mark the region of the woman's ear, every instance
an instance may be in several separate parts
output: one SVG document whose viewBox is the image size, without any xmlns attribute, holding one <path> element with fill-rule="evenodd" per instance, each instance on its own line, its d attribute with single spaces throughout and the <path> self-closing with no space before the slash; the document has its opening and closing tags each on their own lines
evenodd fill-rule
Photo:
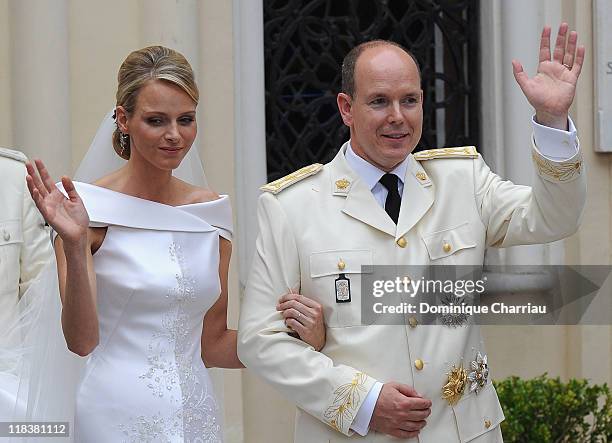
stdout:
<svg viewBox="0 0 612 443">
<path fill-rule="evenodd" d="M 121 133 L 127 134 L 129 133 L 127 121 L 127 113 L 124 107 L 122 106 L 117 106 L 116 109 L 116 122 L 119 129 Z"/>
</svg>

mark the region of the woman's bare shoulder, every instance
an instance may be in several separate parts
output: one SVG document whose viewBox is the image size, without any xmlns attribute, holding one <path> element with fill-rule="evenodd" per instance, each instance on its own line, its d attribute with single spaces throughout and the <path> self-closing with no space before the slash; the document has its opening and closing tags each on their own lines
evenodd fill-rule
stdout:
<svg viewBox="0 0 612 443">
<path fill-rule="evenodd" d="M 205 188 L 193 185 L 177 179 L 181 188 L 181 194 L 185 196 L 184 200 L 185 200 L 184 204 L 191 204 L 207 202 L 219 199 L 220 195 L 216 192 L 209 188 Z"/>
</svg>

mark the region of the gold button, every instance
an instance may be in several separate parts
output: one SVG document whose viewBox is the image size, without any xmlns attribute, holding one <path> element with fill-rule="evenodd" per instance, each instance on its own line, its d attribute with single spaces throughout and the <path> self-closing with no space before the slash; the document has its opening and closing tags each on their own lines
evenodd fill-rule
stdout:
<svg viewBox="0 0 612 443">
<path fill-rule="evenodd" d="M 339 270 L 344 270 L 346 266 L 345 262 L 341 259 L 340 260 L 337 265 Z"/>
<path fill-rule="evenodd" d="M 418 320 L 413 316 L 410 316 L 408 320 L 409 325 L 411 328 L 415 328 L 418 324 Z"/>
<path fill-rule="evenodd" d="M 486 429 L 490 428 L 491 424 L 492 424 L 490 420 L 485 420 L 484 423 L 485 428 L 488 428 Z"/>
<path fill-rule="evenodd" d="M 452 248 L 452 246 L 447 242 L 446 241 L 443 245 L 443 251 L 446 253 L 450 252 Z"/>
<path fill-rule="evenodd" d="M 415 363 L 414 363 L 417 370 L 422 370 L 424 366 L 424 364 L 422 360 L 420 359 L 415 360 Z"/>
<path fill-rule="evenodd" d="M 425 181 L 427 180 L 427 176 L 424 172 L 420 171 L 416 173 L 416 177 L 421 181 Z"/>
<path fill-rule="evenodd" d="M 407 243 L 406 239 L 402 236 L 396 242 L 399 247 L 404 248 L 406 247 Z"/>
</svg>

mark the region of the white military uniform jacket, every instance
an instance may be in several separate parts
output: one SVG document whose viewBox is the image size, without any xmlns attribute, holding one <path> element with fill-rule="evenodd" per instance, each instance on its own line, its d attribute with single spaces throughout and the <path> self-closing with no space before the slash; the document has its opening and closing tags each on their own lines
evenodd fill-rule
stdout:
<svg viewBox="0 0 612 443">
<path fill-rule="evenodd" d="M 238 347 L 240 360 L 298 405 L 294 442 L 322 443 L 348 441 L 389 442 L 398 440 L 372 431 L 362 438 L 349 429 L 357 412 L 375 382 L 395 381 L 413 386 L 418 393 L 432 400 L 432 412 L 419 436 L 420 443 L 461 442 L 501 442 L 499 426 L 504 417 L 490 377 L 478 394 L 466 392 L 454 407 L 440 397 L 452 365 L 467 364 L 485 352 L 478 326 L 361 325 L 361 291 L 359 274 L 363 265 L 483 264 L 485 248 L 549 242 L 571 235 L 578 227 L 586 196 L 586 180 L 580 152 L 568 161 L 554 162 L 542 156 L 533 145 L 533 162 L 537 173 L 533 188 L 515 185 L 492 173 L 473 147 L 432 150 L 410 155 L 397 227 L 344 159 L 346 144 L 332 161 L 324 166 L 312 165 L 262 188 L 269 191 L 260 196 L 258 214 L 260 234 L 241 312 Z M 290 288 L 299 288 L 301 293 L 323 304 L 327 329 L 327 343 L 320 353 L 289 334 L 281 315 L 275 308 L 278 298 Z M 351 303 L 336 303 L 335 280 L 341 271 L 351 279 Z"/>
<path fill-rule="evenodd" d="M 3 325 L 8 325 L 13 318 L 16 304 L 46 263 L 52 258 L 52 250 L 50 241 L 49 232 L 45 227 L 43 219 L 31 199 L 26 183 L 25 155 L 17 151 L 0 148 L 0 309 L 0 333 Z"/>
</svg>

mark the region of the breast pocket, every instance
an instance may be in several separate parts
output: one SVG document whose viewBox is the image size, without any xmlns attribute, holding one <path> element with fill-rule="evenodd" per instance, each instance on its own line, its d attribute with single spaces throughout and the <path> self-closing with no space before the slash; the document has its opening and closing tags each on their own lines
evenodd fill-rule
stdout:
<svg viewBox="0 0 612 443">
<path fill-rule="evenodd" d="M 328 251 L 315 252 L 310 255 L 310 282 L 312 286 L 310 293 L 323 305 L 326 325 L 330 327 L 339 327 L 356 326 L 361 324 L 361 286 L 362 266 L 372 266 L 372 250 L 332 250 Z M 347 300 L 346 289 L 350 295 L 350 301 Z M 342 275 L 347 280 L 338 280 Z"/>
<path fill-rule="evenodd" d="M 23 241 L 22 233 L 20 228 L 20 224 L 18 220 L 0 221 L 0 282 L 6 285 L 5 289 L 10 290 L 18 290 L 19 279 L 20 275 L 20 252 Z"/>
<path fill-rule="evenodd" d="M 459 258 L 462 252 L 476 247 L 476 243 L 475 238 L 468 221 L 457 226 L 429 233 L 423 234 L 422 239 L 428 252 L 432 264 L 446 264 L 450 265 L 457 264 L 462 264 Z"/>
<path fill-rule="evenodd" d="M 459 435 L 461 443 L 476 441 L 480 443 L 502 443 L 501 433 L 499 429 L 499 425 L 505 418 L 493 384 L 489 384 L 477 394 L 471 394 L 463 398 L 457 405 L 453 406 L 453 412 L 455 416 Z"/>
</svg>

